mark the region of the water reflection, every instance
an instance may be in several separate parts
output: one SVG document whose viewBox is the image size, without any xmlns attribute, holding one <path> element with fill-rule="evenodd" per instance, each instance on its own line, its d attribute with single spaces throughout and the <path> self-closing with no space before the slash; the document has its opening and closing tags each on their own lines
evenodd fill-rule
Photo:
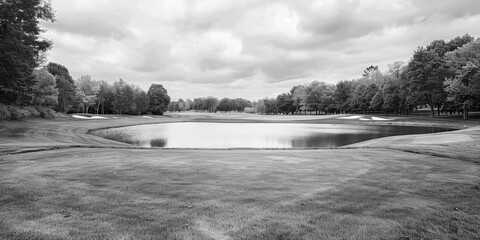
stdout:
<svg viewBox="0 0 480 240">
<path fill-rule="evenodd" d="M 186 123 L 171 123 L 134 126 L 99 130 L 92 133 L 107 138 L 146 147 L 187 148 L 281 148 L 314 147 L 334 147 L 346 145 L 375 138 L 396 135 L 440 132 L 448 129 L 425 127 L 387 126 L 355 125 L 333 124 L 295 124 L 273 123 L 206 123 L 188 122 Z"/>
<path fill-rule="evenodd" d="M 152 139 L 150 142 L 150 146 L 153 147 L 165 147 L 167 142 L 165 139 Z"/>
</svg>

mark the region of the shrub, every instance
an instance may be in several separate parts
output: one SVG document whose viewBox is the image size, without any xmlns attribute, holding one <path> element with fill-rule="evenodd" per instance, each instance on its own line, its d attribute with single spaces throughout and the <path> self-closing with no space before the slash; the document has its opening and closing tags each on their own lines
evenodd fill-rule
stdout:
<svg viewBox="0 0 480 240">
<path fill-rule="evenodd" d="M 22 120 L 31 116 L 31 113 L 28 111 L 20 108 L 16 106 L 8 105 L 7 108 L 11 115 L 10 119 L 13 120 Z"/>
<path fill-rule="evenodd" d="M 48 107 L 47 111 L 51 117 L 51 118 L 55 118 L 56 117 L 61 115 L 59 114 L 57 114 L 57 112 L 49 108 Z"/>
<path fill-rule="evenodd" d="M 38 110 L 40 114 L 39 115 L 40 117 L 50 119 L 50 118 L 54 118 L 56 114 L 57 113 L 53 110 L 49 108 L 45 107 L 38 106 L 37 109 Z"/>
<path fill-rule="evenodd" d="M 150 146 L 153 147 L 165 147 L 166 143 L 166 140 L 162 139 L 152 139 L 150 142 Z"/>
<path fill-rule="evenodd" d="M 0 104 L 0 120 L 7 120 L 11 119 L 11 114 L 6 105 L 2 104 Z"/>
<path fill-rule="evenodd" d="M 32 118 L 33 117 L 39 117 L 40 115 L 40 113 L 34 108 L 36 107 L 30 106 L 26 106 L 28 107 L 24 107 L 23 109 L 29 112 Z"/>
<path fill-rule="evenodd" d="M 255 113 L 255 109 L 251 107 L 246 107 L 245 109 L 244 107 L 244 112 L 247 113 Z"/>
<path fill-rule="evenodd" d="M 32 106 L 18 107 L 20 106 L 8 105 L 0 104 L 0 120 L 22 120 L 28 118 L 38 117 L 50 119 L 51 118 L 60 117 L 64 116 L 60 113 L 58 113 L 51 109 L 47 107 L 37 106 L 36 107 Z"/>
</svg>

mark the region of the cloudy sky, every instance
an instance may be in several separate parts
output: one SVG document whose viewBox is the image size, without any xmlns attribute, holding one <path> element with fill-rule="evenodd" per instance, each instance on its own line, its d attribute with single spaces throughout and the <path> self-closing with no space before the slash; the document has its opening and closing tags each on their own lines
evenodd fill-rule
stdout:
<svg viewBox="0 0 480 240">
<path fill-rule="evenodd" d="M 96 79 L 102 79 L 112 82 L 122 78 L 147 90 L 151 83 L 162 83 L 167 89 L 172 99 L 208 96 L 255 99 L 275 96 L 290 89 L 294 85 L 307 83 L 313 80 L 335 83 L 340 80 L 358 78 L 366 67 L 377 64 L 383 72 L 389 63 L 399 60 L 407 61 L 418 46 L 425 45 L 435 39 L 449 39 L 467 33 L 475 37 L 480 37 L 480 0 L 397 0 L 386 1 L 374 0 L 311 0 L 307 1 L 249 0 L 80 0 L 52 0 L 52 5 L 56 12 L 56 23 L 42 23 L 47 32 L 43 35 L 52 40 L 54 45 L 48 56 L 48 60 L 60 63 L 68 67 L 74 79 L 87 74 Z"/>
</svg>

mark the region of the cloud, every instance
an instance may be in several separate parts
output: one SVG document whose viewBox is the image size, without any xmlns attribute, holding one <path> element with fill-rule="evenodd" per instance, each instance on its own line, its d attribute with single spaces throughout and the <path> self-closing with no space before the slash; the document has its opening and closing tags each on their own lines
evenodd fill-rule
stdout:
<svg viewBox="0 0 480 240">
<path fill-rule="evenodd" d="M 389 63 L 399 60 L 407 60 L 419 45 L 425 45 L 435 39 L 449 39 L 468 33 L 476 37 L 480 36 L 480 2 L 474 0 L 444 1 L 416 0 L 394 0 L 390 1 L 360 0 L 277 1 L 271 0 L 257 1 L 253 0 L 235 1 L 213 0 L 140 0 L 135 2 L 124 0 L 53 0 L 53 7 L 57 12 L 57 22 L 42 24 L 47 30 L 45 37 L 54 40 L 54 45 L 48 59 L 68 66 L 74 78 L 87 74 L 99 79 L 114 81 L 121 77 L 146 89 L 153 83 L 161 83 L 168 88 L 173 99 L 201 96 L 238 97 L 257 99 L 267 96 L 273 96 L 290 89 L 292 85 L 318 80 L 334 83 L 340 80 L 360 77 L 364 67 L 377 64 L 384 71 Z"/>
<path fill-rule="evenodd" d="M 168 46 L 161 45 L 153 43 L 148 43 L 141 47 L 135 49 L 138 49 L 133 52 L 127 67 L 131 66 L 131 70 L 147 73 L 152 73 L 161 71 L 165 69 L 168 65 L 170 60 L 170 56 L 168 54 L 168 50 L 169 50 Z"/>
<path fill-rule="evenodd" d="M 46 24 L 46 28 L 54 29 L 58 31 L 67 32 L 80 35 L 98 38 L 112 38 L 119 41 L 127 37 L 127 32 L 123 30 L 111 23 L 100 18 L 84 18 L 80 17 L 78 18 L 66 18 L 56 23 L 50 23 Z"/>
</svg>

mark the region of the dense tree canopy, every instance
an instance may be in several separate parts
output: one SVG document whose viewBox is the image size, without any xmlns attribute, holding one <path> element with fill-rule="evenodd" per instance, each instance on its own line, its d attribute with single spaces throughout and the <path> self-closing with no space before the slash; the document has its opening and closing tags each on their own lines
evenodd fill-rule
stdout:
<svg viewBox="0 0 480 240">
<path fill-rule="evenodd" d="M 59 95 L 58 96 L 58 106 L 57 110 L 65 113 L 71 109 L 75 103 L 77 93 L 75 83 L 68 70 L 65 66 L 56 63 L 50 62 L 46 67 L 50 74 L 55 75 L 56 83 L 56 87 L 58 90 Z"/>
<path fill-rule="evenodd" d="M 9 104 L 26 104 L 31 103 L 32 87 L 35 83 L 35 78 L 32 73 L 35 67 L 38 66 L 39 55 L 50 48 L 51 42 L 40 37 L 42 30 L 39 25 L 39 20 L 54 21 L 54 17 L 53 12 L 48 1 L 36 0 L 5 0 L 0 3 L 0 88 L 1 102 Z"/>
<path fill-rule="evenodd" d="M 90 107 L 95 106 L 96 106 L 97 98 L 98 93 L 100 85 L 100 81 L 94 80 L 88 75 L 82 75 L 80 78 L 75 81 L 75 85 L 77 86 L 78 93 L 77 91 L 77 105 L 83 109 L 83 112 L 89 112 Z"/>
<path fill-rule="evenodd" d="M 49 73 L 46 69 L 37 69 L 39 70 L 34 70 L 33 74 L 35 79 L 35 83 L 32 88 L 32 105 L 48 106 L 52 106 L 58 104 L 58 89 L 54 88 L 56 87 L 55 77 Z"/>
<path fill-rule="evenodd" d="M 152 113 L 153 114 L 157 114 L 162 115 L 167 109 L 168 105 L 170 102 L 170 97 L 169 97 L 166 89 L 160 84 L 152 84 L 149 89 L 147 93 L 149 100 L 149 108 Z"/>
<path fill-rule="evenodd" d="M 225 98 L 221 99 L 218 105 L 216 110 L 219 111 L 228 112 L 235 111 L 240 112 L 244 111 L 245 108 L 253 106 L 252 102 L 248 100 L 240 98 L 232 99 L 228 98 Z"/>
<path fill-rule="evenodd" d="M 149 99 L 146 92 L 139 88 L 135 88 L 134 91 L 134 106 L 133 108 L 138 115 L 142 114 L 147 112 L 149 107 Z"/>
<path fill-rule="evenodd" d="M 471 107 L 480 108 L 480 39 L 470 42 L 459 48 L 451 52 L 447 53 L 446 58 L 447 64 L 454 75 L 445 81 L 446 91 L 448 95 L 448 102 L 454 106 L 464 108 L 464 114 L 467 119 L 467 109 Z"/>
<path fill-rule="evenodd" d="M 50 48 L 52 43 L 39 35 L 44 30 L 40 28 L 39 21 L 54 21 L 54 13 L 48 0 L 2 0 L 0 6 L 0 104 L 5 104 L 21 106 L 26 105 L 33 105 L 42 108 L 42 115 L 49 117 L 53 115 L 43 108 L 50 107 L 65 113 L 74 111 L 86 113 L 98 113 L 139 114 L 146 113 L 149 109 L 155 114 L 161 114 L 165 111 L 170 99 L 166 91 L 161 84 L 154 84 L 150 87 L 149 94 L 138 87 L 127 83 L 121 79 L 112 85 L 106 81 L 93 79 L 88 75 L 83 75 L 74 81 L 67 67 L 60 64 L 51 62 L 43 67 L 38 67 L 44 60 L 44 52 Z M 10 119 L 6 115 L 0 119 Z M 16 112 L 14 119 L 18 119 Z"/>
<path fill-rule="evenodd" d="M 396 61 L 388 65 L 387 71 L 381 72 L 378 66 L 371 65 L 364 70 L 359 79 L 339 81 L 336 85 L 329 84 L 319 81 L 314 81 L 307 84 L 293 86 L 289 92 L 279 94 L 275 99 L 266 98 L 256 101 L 253 108 L 257 113 L 270 113 L 279 114 L 302 113 L 306 114 L 351 113 L 357 112 L 362 113 L 382 113 L 409 114 L 417 108 L 428 106 L 432 116 L 436 115 L 433 109 L 437 108 L 437 114 L 449 112 L 458 112 L 462 109 L 480 109 L 480 73 L 478 69 L 480 65 L 480 40 L 475 40 L 467 34 L 455 38 L 449 41 L 435 40 L 426 46 L 417 48 L 409 62 Z M 224 106 L 228 106 L 228 98 L 220 101 L 219 109 L 224 109 Z"/>
</svg>

